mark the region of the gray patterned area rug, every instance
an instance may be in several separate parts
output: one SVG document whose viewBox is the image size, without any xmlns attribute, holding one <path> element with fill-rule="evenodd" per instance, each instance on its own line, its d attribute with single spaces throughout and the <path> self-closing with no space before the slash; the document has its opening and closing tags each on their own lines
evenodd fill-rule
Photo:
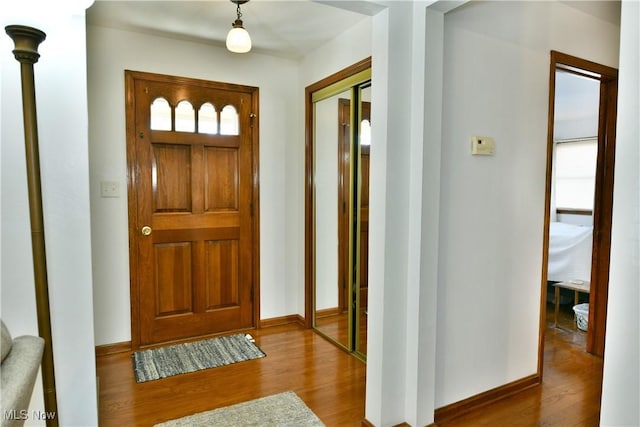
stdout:
<svg viewBox="0 0 640 427">
<path fill-rule="evenodd" d="M 281 393 L 253 400 L 169 421 L 155 425 L 155 427 L 208 427 L 213 426 L 236 427 L 247 427 L 251 426 L 270 427 L 324 427 L 323 423 L 293 391 Z"/>
<path fill-rule="evenodd" d="M 247 334 L 234 334 L 236 335 L 225 336 L 199 341 L 174 345 L 132 353 L 134 373 L 138 383 L 172 376 L 180 374 L 194 372 L 199 370 L 222 366 L 258 358 L 264 357 L 265 353 L 253 342 L 253 338 Z"/>
</svg>

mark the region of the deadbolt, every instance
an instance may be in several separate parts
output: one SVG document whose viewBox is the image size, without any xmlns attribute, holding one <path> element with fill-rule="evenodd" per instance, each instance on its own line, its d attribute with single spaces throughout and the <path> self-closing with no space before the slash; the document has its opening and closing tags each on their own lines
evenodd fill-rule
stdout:
<svg viewBox="0 0 640 427">
<path fill-rule="evenodd" d="M 143 226 L 141 230 L 141 232 L 144 236 L 148 236 L 151 235 L 152 231 L 152 228 L 149 226 Z"/>
</svg>

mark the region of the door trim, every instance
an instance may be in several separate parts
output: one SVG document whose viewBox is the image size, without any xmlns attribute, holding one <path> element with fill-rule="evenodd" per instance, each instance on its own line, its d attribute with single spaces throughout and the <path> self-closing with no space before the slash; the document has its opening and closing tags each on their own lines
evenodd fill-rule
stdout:
<svg viewBox="0 0 640 427">
<path fill-rule="evenodd" d="M 139 348 L 141 343 L 139 301 L 140 297 L 140 277 L 138 277 L 137 240 L 130 238 L 139 231 L 141 225 L 137 223 L 138 200 L 135 189 L 139 176 L 139 170 L 135 147 L 135 81 L 139 79 L 178 84 L 185 84 L 196 85 L 213 89 L 239 91 L 251 94 L 252 127 L 259 130 L 259 88 L 250 86 L 173 76 L 137 71 L 125 70 L 125 110 L 126 132 L 128 217 L 130 281 L 131 337 L 131 347 L 134 351 Z M 260 213 L 259 180 L 259 131 L 253 131 L 252 136 L 252 163 L 251 167 L 252 183 L 252 229 L 253 281 L 252 285 L 253 323 L 254 328 L 260 328 Z"/>
<path fill-rule="evenodd" d="M 546 326 L 546 300 L 551 196 L 555 93 L 555 72 L 559 67 L 571 72 L 600 80 L 600 94 L 598 144 L 598 155 L 593 214 L 594 220 L 589 321 L 589 329 L 587 333 L 587 352 L 603 357 L 604 349 L 611 235 L 615 141 L 617 82 L 618 71 L 613 68 L 556 51 L 551 51 L 550 58 L 548 127 L 547 142 L 546 185 L 543 245 L 543 261 L 540 305 L 538 371 L 542 377 L 544 358 L 544 338 Z"/>
</svg>

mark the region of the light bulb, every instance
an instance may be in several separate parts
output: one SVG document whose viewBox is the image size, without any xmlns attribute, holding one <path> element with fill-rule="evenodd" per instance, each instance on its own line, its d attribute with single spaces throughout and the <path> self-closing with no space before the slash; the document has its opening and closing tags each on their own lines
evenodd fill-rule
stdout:
<svg viewBox="0 0 640 427">
<path fill-rule="evenodd" d="M 252 46 L 251 39 L 249 34 L 242 26 L 242 21 L 236 20 L 232 28 L 229 32 L 226 39 L 226 46 L 229 51 L 237 53 L 245 53 L 250 51 Z"/>
</svg>

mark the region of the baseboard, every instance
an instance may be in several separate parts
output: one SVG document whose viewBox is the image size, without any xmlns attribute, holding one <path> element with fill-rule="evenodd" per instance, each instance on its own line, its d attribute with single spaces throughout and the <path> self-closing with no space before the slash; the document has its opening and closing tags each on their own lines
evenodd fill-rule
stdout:
<svg viewBox="0 0 640 427">
<path fill-rule="evenodd" d="M 334 316 L 339 315 L 344 311 L 337 307 L 333 307 L 335 308 L 331 308 L 319 310 L 316 311 L 316 318 L 320 318 Z"/>
<path fill-rule="evenodd" d="M 132 351 L 131 341 L 122 342 L 116 343 L 97 346 L 95 347 L 95 351 L 96 357 L 109 355 L 123 353 Z"/>
<path fill-rule="evenodd" d="M 303 317 L 297 314 L 290 315 L 260 320 L 259 324 L 259 328 L 265 328 L 295 323 L 305 328 L 305 322 Z M 131 352 L 132 348 L 131 341 L 125 341 L 127 342 L 122 342 L 97 346 L 95 348 L 96 357 L 122 353 Z"/>
<path fill-rule="evenodd" d="M 259 324 L 259 328 L 265 328 L 295 323 L 301 326 L 305 327 L 305 322 L 303 317 L 297 314 L 288 315 L 284 316 L 260 320 Z"/>
<path fill-rule="evenodd" d="M 534 374 L 529 376 L 479 394 L 455 403 L 450 404 L 440 408 L 436 409 L 434 415 L 435 423 L 441 423 L 450 420 L 473 410 L 487 405 L 494 402 L 508 397 L 532 387 L 539 385 L 541 382 L 540 374 Z"/>
<path fill-rule="evenodd" d="M 361 422 L 361 427 L 376 427 L 371 422 L 366 419 L 363 419 Z M 393 426 L 394 427 L 411 427 L 409 423 L 404 422 Z M 434 424 L 430 424 L 430 425 L 426 427 L 436 427 L 436 425 Z"/>
</svg>

